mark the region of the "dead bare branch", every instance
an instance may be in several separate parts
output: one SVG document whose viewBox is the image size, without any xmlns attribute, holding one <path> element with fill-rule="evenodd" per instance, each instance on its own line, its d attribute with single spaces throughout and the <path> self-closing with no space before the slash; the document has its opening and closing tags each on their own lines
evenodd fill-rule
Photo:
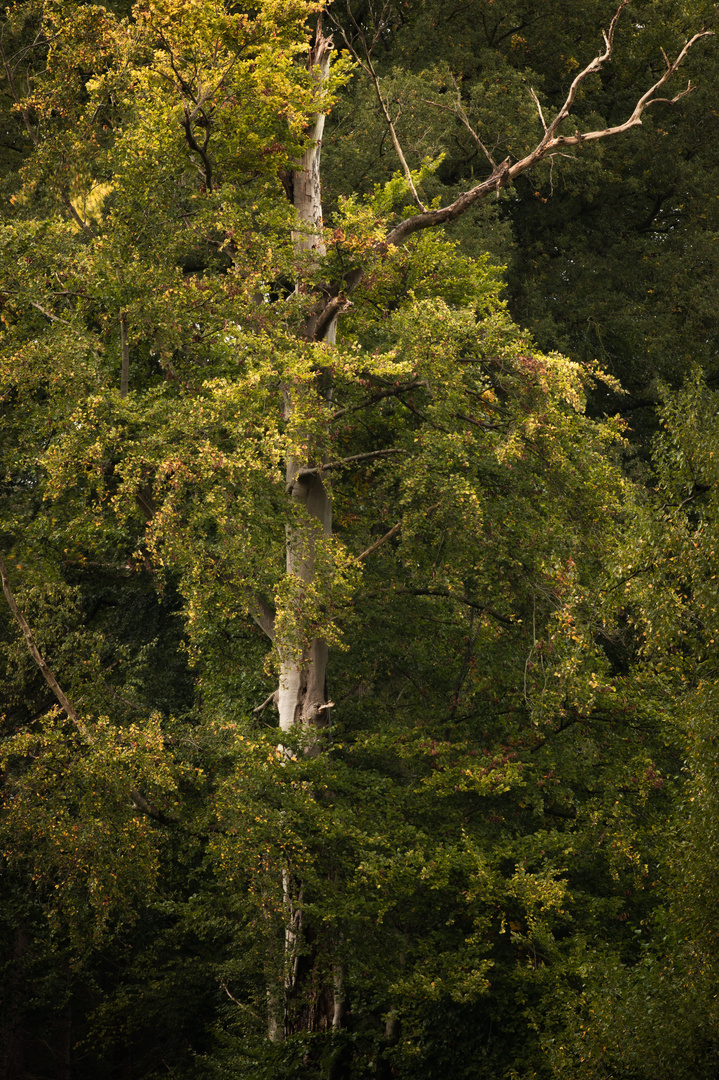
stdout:
<svg viewBox="0 0 719 1080">
<path fill-rule="evenodd" d="M 691 84 L 671 98 L 657 96 L 659 92 L 678 70 L 688 54 L 697 42 L 716 33 L 710 30 L 702 30 L 689 39 L 673 61 L 668 61 L 661 77 L 639 98 L 630 115 L 623 123 L 584 133 L 576 132 L 572 135 L 558 135 L 559 127 L 569 116 L 580 86 L 591 75 L 598 72 L 612 57 L 614 37 L 618 20 L 628 1 L 623 0 L 612 19 L 609 30 L 603 34 L 605 47 L 603 51 L 591 60 L 574 78 L 563 104 L 549 125 L 545 125 L 544 135 L 534 149 L 521 159 L 512 164 L 509 159 L 494 167 L 490 176 L 471 189 L 462 193 L 449 205 L 433 210 L 420 213 L 406 219 L 390 230 L 384 243 L 397 245 L 415 232 L 449 222 L 460 216 L 478 201 L 508 185 L 552 153 L 559 149 L 591 142 L 621 134 L 642 124 L 642 118 L 647 109 L 656 104 L 675 104 L 693 90 Z"/>
</svg>

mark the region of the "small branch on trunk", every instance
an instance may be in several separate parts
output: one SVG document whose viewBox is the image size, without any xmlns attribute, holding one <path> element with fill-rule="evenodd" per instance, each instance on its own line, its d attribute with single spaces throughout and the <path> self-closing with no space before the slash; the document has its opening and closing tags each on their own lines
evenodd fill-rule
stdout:
<svg viewBox="0 0 719 1080">
<path fill-rule="evenodd" d="M 130 790 L 130 797 L 134 808 L 152 819 L 165 826 L 169 826 L 176 825 L 178 819 L 173 815 L 168 815 L 159 810 L 152 804 L 140 793 L 138 789 L 134 788 Z"/>
<path fill-rule="evenodd" d="M 80 216 L 66 191 L 62 191 L 61 195 L 63 203 L 73 219 L 78 226 L 89 238 L 94 239 L 95 235 L 94 231 L 87 221 Z"/>
<path fill-rule="evenodd" d="M 414 407 L 414 405 L 407 401 L 402 396 L 398 396 L 398 400 L 406 409 L 414 414 L 423 422 L 435 430 L 448 434 L 448 429 L 442 425 L 436 423 L 427 416 Z"/>
<path fill-rule="evenodd" d="M 342 292 L 330 299 L 318 315 L 314 324 L 312 336 L 313 340 L 320 341 L 326 337 L 334 321 L 339 315 L 344 313 L 349 310 L 353 305 Z"/>
<path fill-rule="evenodd" d="M 232 1002 L 251 1016 L 256 1020 L 260 1019 L 253 1009 L 236 999 L 230 992 L 224 982 L 220 982 L 220 987 L 227 995 Z"/>
<path fill-rule="evenodd" d="M 202 163 L 200 170 L 204 177 L 207 192 L 211 194 L 213 190 L 212 181 L 212 167 L 207 152 L 210 135 L 210 121 L 206 117 L 205 136 L 202 146 L 197 143 L 192 130 L 192 124 L 198 110 L 196 108 L 191 117 L 188 105 L 184 104 L 184 118 L 181 122 L 181 126 L 185 134 L 185 139 L 190 150 L 196 153 L 200 158 Z"/>
<path fill-rule="evenodd" d="M 367 549 L 358 556 L 358 560 L 362 560 L 366 558 L 391 539 L 400 531 L 403 522 L 399 522 L 394 526 Z M 431 513 L 439 507 L 440 503 L 438 502 L 429 507 L 424 513 L 427 515 Z"/>
<path fill-rule="evenodd" d="M 490 430 L 494 431 L 499 430 L 499 425 L 483 420 L 478 420 L 464 413 L 454 413 L 456 418 L 473 425 L 485 431 Z"/>
<path fill-rule="evenodd" d="M 259 594 L 253 594 L 251 598 L 251 605 L 253 609 L 251 613 L 254 621 L 270 640 L 274 640 L 274 632 L 275 612 L 271 605 Z"/>
<path fill-rule="evenodd" d="M 357 462 L 385 457 L 387 456 L 406 453 L 407 451 L 402 448 L 392 448 L 385 450 L 381 450 L 359 454 L 335 461 L 326 463 L 320 466 L 300 469 L 297 474 L 297 479 L 315 475 L 320 475 L 330 470 L 346 467 Z"/>
<path fill-rule="evenodd" d="M 156 511 L 156 506 L 152 494 L 151 484 L 144 484 L 135 494 L 135 501 L 148 522 L 151 521 Z"/>
<path fill-rule="evenodd" d="M 257 715 L 262 713 L 269 704 L 273 702 L 276 704 L 276 700 L 278 692 L 277 690 L 273 690 L 261 704 L 253 709 L 253 714 Z"/>
<path fill-rule="evenodd" d="M 30 304 L 51 322 L 58 322 L 68 326 L 72 325 L 67 320 L 55 315 L 40 304 L 31 300 Z"/>
</svg>

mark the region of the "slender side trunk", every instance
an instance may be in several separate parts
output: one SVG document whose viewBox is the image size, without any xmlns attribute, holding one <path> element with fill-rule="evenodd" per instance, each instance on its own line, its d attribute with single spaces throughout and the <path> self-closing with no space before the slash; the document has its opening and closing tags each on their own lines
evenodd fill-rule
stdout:
<svg viewBox="0 0 719 1080">
<path fill-rule="evenodd" d="M 281 989 L 279 985 L 275 986 L 273 982 L 268 981 L 267 994 L 268 1022 L 268 1027 L 267 1031 L 269 1041 L 275 1043 L 279 1043 L 283 1041 L 284 1033 L 282 1023 L 280 1019 L 283 1013 L 283 1006 Z M 269 979 L 273 978 L 273 973 L 270 973 Z"/>
<path fill-rule="evenodd" d="M 343 964 L 335 963 L 333 967 L 333 1005 L 332 1028 L 335 1032 L 342 1029 L 346 1008 L 345 981 L 345 968 Z"/>
</svg>

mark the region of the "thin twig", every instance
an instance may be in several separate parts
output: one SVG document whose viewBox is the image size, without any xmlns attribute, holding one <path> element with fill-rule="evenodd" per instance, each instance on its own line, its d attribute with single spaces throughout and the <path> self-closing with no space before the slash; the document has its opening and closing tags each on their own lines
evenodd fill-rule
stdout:
<svg viewBox="0 0 719 1080">
<path fill-rule="evenodd" d="M 394 590 L 398 593 L 419 596 L 435 597 L 449 599 L 484 613 L 506 626 L 516 626 L 515 622 L 512 618 L 502 615 L 486 605 L 472 599 L 466 596 L 453 593 L 448 590 L 428 589 L 421 589 L 405 587 L 401 587 Z"/>
<path fill-rule="evenodd" d="M 529 90 L 537 108 L 540 119 L 544 132 L 546 133 L 548 129 L 543 113 L 540 101 L 534 89 L 530 86 Z"/>
<path fill-rule="evenodd" d="M 338 410 L 333 413 L 331 419 L 332 423 L 347 414 L 361 410 L 379 402 L 384 399 L 418 388 L 427 386 L 426 380 L 414 379 L 406 383 L 384 390 L 378 392 L 359 404 L 353 406 L 349 406 Z"/>
<path fill-rule="evenodd" d="M 359 53 L 355 45 L 341 25 L 335 24 L 342 35 L 346 45 L 352 56 L 372 82 L 379 105 L 390 133 L 394 148 L 401 165 L 408 187 L 417 206 L 423 212 L 428 211 L 419 196 L 413 180 L 412 174 L 404 154 L 396 132 L 395 121 L 393 121 L 380 86 L 380 81 L 373 64 L 371 56 L 374 45 L 378 42 L 383 23 L 381 19 L 375 33 L 372 44 L 368 44 L 366 37 L 356 20 L 350 8 L 349 0 L 347 0 L 347 10 L 357 35 L 363 46 L 363 56 Z"/>
<path fill-rule="evenodd" d="M 493 157 L 477 133 L 472 126 L 462 105 L 461 100 L 461 93 L 456 80 L 452 75 L 452 80 L 456 93 L 456 103 L 454 107 L 450 107 L 429 99 L 422 98 L 421 101 L 443 111 L 447 111 L 459 119 L 482 151 L 493 169 L 497 169 L 497 164 Z"/>
</svg>

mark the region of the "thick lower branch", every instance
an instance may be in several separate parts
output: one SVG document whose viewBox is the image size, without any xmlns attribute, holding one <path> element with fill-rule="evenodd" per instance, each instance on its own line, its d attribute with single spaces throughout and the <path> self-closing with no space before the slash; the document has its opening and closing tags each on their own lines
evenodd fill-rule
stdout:
<svg viewBox="0 0 719 1080">
<path fill-rule="evenodd" d="M 397 454 L 402 454 L 407 452 L 402 448 L 390 448 L 388 449 L 369 452 L 353 455 L 349 457 L 315 467 L 301 468 L 297 474 L 298 479 L 315 475 L 316 476 L 328 471 L 348 466 L 361 461 L 375 459 Z"/>
</svg>

